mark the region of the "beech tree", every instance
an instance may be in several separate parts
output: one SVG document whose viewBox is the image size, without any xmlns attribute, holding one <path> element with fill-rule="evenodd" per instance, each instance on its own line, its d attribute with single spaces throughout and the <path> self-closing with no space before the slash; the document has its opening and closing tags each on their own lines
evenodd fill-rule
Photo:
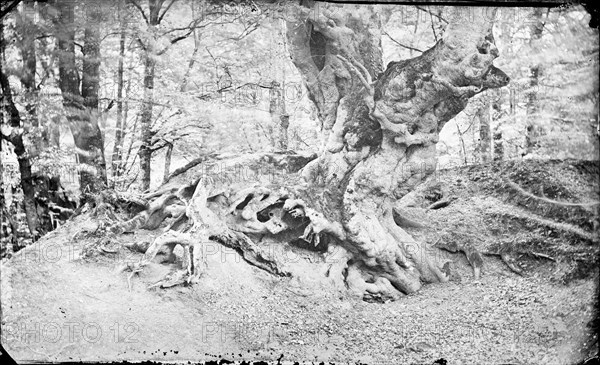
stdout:
<svg viewBox="0 0 600 365">
<path fill-rule="evenodd" d="M 102 190 L 107 184 L 106 167 L 104 152 L 104 139 L 98 124 L 98 102 L 100 55 L 99 25 L 100 14 L 96 12 L 89 12 L 90 17 L 84 26 L 84 45 L 82 49 L 83 57 L 81 78 L 76 60 L 75 47 L 76 24 L 75 19 L 74 2 L 66 0 L 56 3 L 57 11 L 56 21 L 58 34 L 60 88 L 63 98 L 63 104 L 78 153 L 78 162 L 84 166 L 79 172 L 81 192 L 85 195 Z"/>
<path fill-rule="evenodd" d="M 301 169 L 301 181 L 290 179 L 259 186 L 240 183 L 228 184 L 226 176 L 203 172 L 199 178 L 172 181 L 144 198 L 155 199 L 141 215 L 124 224 L 118 223 L 108 229 L 113 234 L 132 229 L 131 225 L 141 223 L 151 229 L 169 215 L 181 217 L 144 251 L 145 255 L 141 262 L 128 268 L 136 272 L 149 262 L 162 246 L 184 245 L 190 253 L 187 272 L 169 280 L 171 285 L 187 275 L 187 280 L 195 280 L 202 270 L 200 250 L 205 242 L 214 241 L 241 251 L 248 262 L 276 275 L 290 275 L 294 265 L 268 253 L 251 239 L 257 235 L 273 236 L 287 232 L 303 232 L 296 243 L 309 250 L 319 249 L 337 255 L 325 272 L 328 280 L 365 298 L 392 299 L 417 291 L 424 283 L 443 282 L 449 279 L 433 248 L 414 238 L 405 230 L 415 207 L 419 205 L 419 197 L 412 193 L 413 187 L 436 170 L 436 144 L 443 125 L 465 108 L 470 98 L 488 89 L 502 87 L 509 82 L 509 77 L 492 63 L 499 54 L 492 32 L 493 9 L 456 9 L 450 18 L 448 26 L 432 48 L 414 58 L 382 65 L 381 20 L 373 7 L 328 7 L 315 10 L 308 6 L 291 5 L 286 24 L 288 44 L 292 61 L 300 73 L 321 120 L 326 140 L 318 156 Z M 456 247 L 464 251 L 478 277 L 482 262 L 481 255 L 471 247 Z M 288 155 L 262 156 L 281 165 L 297 166 Z M 243 166 L 252 166 L 251 156 L 243 159 Z M 192 224 L 181 225 L 181 218 Z"/>
<path fill-rule="evenodd" d="M 172 33 L 177 30 L 173 29 L 160 33 L 158 27 L 175 1 L 155 0 L 148 0 L 148 11 L 142 7 L 142 3 L 135 0 L 129 0 L 128 2 L 138 9 L 146 24 L 146 30 L 139 35 L 137 40 L 144 52 L 144 79 L 143 83 L 144 87 L 143 102 L 141 112 L 141 143 L 138 153 L 140 160 L 140 167 L 142 174 L 142 190 L 148 190 L 150 186 L 152 153 L 156 150 L 153 145 L 152 140 L 156 132 L 152 130 L 154 98 L 154 86 L 157 57 L 164 54 L 172 45 L 185 39 L 190 36 L 199 25 L 202 19 L 193 19 L 191 23 L 186 27 L 180 30 L 184 33 L 174 36 L 168 36 Z M 160 40 L 164 37 L 168 39 L 166 46 L 160 47 Z"/>
<path fill-rule="evenodd" d="M 504 86 L 510 79 L 492 64 L 498 53 L 492 32 L 493 9 L 456 9 L 442 37 L 433 47 L 416 58 L 390 63 L 381 75 L 380 21 L 372 8 L 362 7 L 342 12 L 339 8 L 335 13 L 323 7 L 319 13 L 311 13 L 309 9 L 298 7 L 297 20 L 288 22 L 288 35 L 293 61 L 302 75 L 311 96 L 327 129 L 332 129 L 325 148 L 317 159 L 306 166 L 303 173 L 311 189 L 315 189 L 320 193 L 308 195 L 326 199 L 310 199 L 310 204 L 325 215 L 314 230 L 335 236 L 347 252 L 346 283 L 356 291 L 394 297 L 399 293 L 409 293 L 418 290 L 423 282 L 447 281 L 447 277 L 430 257 L 422 243 L 415 240 L 395 222 L 395 215 L 400 215 L 414 203 L 410 187 L 435 171 L 438 134 L 444 124 L 465 108 L 469 99 L 486 89 Z M 346 119 L 337 118 L 340 108 L 346 108 Z M 340 105 L 343 96 L 347 99 Z"/>
</svg>

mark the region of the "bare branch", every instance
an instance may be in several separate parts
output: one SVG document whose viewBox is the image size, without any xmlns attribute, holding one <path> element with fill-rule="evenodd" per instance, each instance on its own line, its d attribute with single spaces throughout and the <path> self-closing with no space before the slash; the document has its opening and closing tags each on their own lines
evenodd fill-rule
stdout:
<svg viewBox="0 0 600 365">
<path fill-rule="evenodd" d="M 142 8 L 136 1 L 137 0 L 128 0 L 129 3 L 133 5 L 139 10 L 142 15 L 143 19 L 145 20 L 146 24 L 149 24 L 149 21 L 144 12 Z"/>
<path fill-rule="evenodd" d="M 435 29 L 434 24 L 433 17 L 431 12 L 429 12 L 431 23 L 431 27 L 433 32 L 434 38 L 437 43 L 438 39 Z"/>
<path fill-rule="evenodd" d="M 173 178 L 177 176 L 182 174 L 190 169 L 207 160 L 210 155 L 204 155 L 189 162 L 185 165 L 182 167 L 177 169 L 171 173 L 168 177 L 165 182 L 167 182 Z"/>
<path fill-rule="evenodd" d="M 205 47 L 206 50 L 212 59 L 214 64 L 215 70 L 215 77 L 218 77 L 218 65 L 215 58 L 211 52 L 210 51 L 208 47 Z"/>
<path fill-rule="evenodd" d="M 384 34 L 391 40 L 395 43 L 404 48 L 422 53 L 423 51 L 413 47 L 405 45 L 399 42 L 393 38 L 385 31 L 383 31 L 383 35 Z"/>
<path fill-rule="evenodd" d="M 183 35 L 170 40 L 170 44 L 165 47 L 165 48 L 158 52 L 157 53 L 159 56 L 163 54 L 174 44 L 189 37 L 194 31 L 197 28 L 190 28 L 187 33 Z"/>
<path fill-rule="evenodd" d="M 164 10 L 160 16 L 159 14 L 158 23 L 160 23 L 161 22 L 165 15 L 173 4 L 177 1 L 175 0 L 171 0 L 171 1 Z"/>
<path fill-rule="evenodd" d="M 448 21 L 439 15 L 435 14 L 429 10 L 421 7 L 419 6 L 414 6 L 418 9 L 422 11 L 426 12 L 430 14 L 430 16 L 434 16 L 436 17 L 447 24 L 449 23 Z"/>
</svg>

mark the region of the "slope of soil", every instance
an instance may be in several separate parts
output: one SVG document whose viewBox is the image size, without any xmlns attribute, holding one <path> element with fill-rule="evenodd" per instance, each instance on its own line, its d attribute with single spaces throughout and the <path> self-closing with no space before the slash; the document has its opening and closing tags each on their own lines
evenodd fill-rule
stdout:
<svg viewBox="0 0 600 365">
<path fill-rule="evenodd" d="M 440 241 L 467 240 L 482 251 L 495 251 L 495 244 L 511 241 L 511 252 L 535 252 L 555 259 L 515 255 L 523 273 L 517 274 L 495 255 L 484 255 L 483 275 L 476 281 L 463 253 L 441 253 L 452 262 L 452 279 L 449 283 L 426 285 L 421 291 L 395 302 L 370 303 L 351 298 L 347 293 L 318 290 L 293 278 L 278 278 L 249 265 L 234 252 L 216 245 L 208 260 L 207 273 L 197 285 L 164 289 L 146 288 L 178 264 L 162 264 L 158 258 L 140 274 L 132 277 L 130 291 L 126 274 L 115 271 L 124 261 L 137 261 L 141 255 L 123 250 L 117 255 L 84 260 L 79 257 L 82 242 L 71 242 L 72 236 L 82 228 L 95 226 L 86 215 L 79 217 L 2 263 L 1 292 L 2 345 L 18 361 L 141 360 L 180 361 L 261 359 L 291 363 L 296 360 L 342 363 L 361 361 L 368 364 L 429 363 L 443 357 L 450 363 L 536 363 L 555 364 L 576 363 L 597 352 L 597 338 L 590 326 L 594 317 L 594 301 L 599 273 L 595 260 L 599 243 L 581 235 L 597 233 L 598 207 L 560 206 L 529 197 L 506 183 L 504 176 L 538 197 L 541 185 L 546 199 L 564 202 L 598 201 L 597 163 L 581 162 L 525 161 L 440 172 L 415 191 L 422 197 L 414 210 L 429 227 L 410 232 L 432 244 Z M 141 230 L 118 238 L 123 242 L 149 240 L 161 232 Z M 448 198 L 450 205 L 433 211 L 417 208 Z"/>
</svg>

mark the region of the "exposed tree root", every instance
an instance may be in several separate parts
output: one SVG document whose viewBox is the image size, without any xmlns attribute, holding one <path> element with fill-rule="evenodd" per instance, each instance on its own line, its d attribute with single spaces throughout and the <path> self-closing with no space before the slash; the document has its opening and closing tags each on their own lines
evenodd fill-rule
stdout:
<svg viewBox="0 0 600 365">
<path fill-rule="evenodd" d="M 131 271 L 127 282 L 131 287 L 131 279 L 153 260 L 160 251 L 166 251 L 172 262 L 175 258 L 174 251 L 177 246 L 183 247 L 183 265 L 149 287 L 167 287 L 198 282 L 206 270 L 206 255 L 215 252 L 207 248 L 210 243 L 236 249 L 249 264 L 278 276 L 291 276 L 287 263 L 252 240 L 258 236 L 282 237 L 292 232 L 298 232 L 297 240 L 307 243 L 305 249 L 330 252 L 337 251 L 340 255 L 329 267 L 323 280 L 333 284 L 333 288 L 349 290 L 366 300 L 381 300 L 396 299 L 419 290 L 424 283 L 449 281 L 448 272 L 441 269 L 431 256 L 431 250 L 412 238 L 401 226 L 423 228 L 423 224 L 414 220 L 414 213 L 408 208 L 394 207 L 393 200 L 380 205 L 364 202 L 364 192 L 358 189 L 352 179 L 347 185 L 339 215 L 325 215 L 295 195 L 300 195 L 323 210 L 329 207 L 320 206 L 314 196 L 304 196 L 304 190 L 293 194 L 283 189 L 274 189 L 261 186 L 226 186 L 217 179 L 203 178 L 176 188 L 163 188 L 158 192 L 145 195 L 151 201 L 145 210 L 129 221 L 111 225 L 103 231 L 110 233 L 109 240 L 115 240 L 117 234 L 143 227 L 154 230 L 169 216 L 172 220 L 166 229 L 151 243 L 131 243 L 124 246 L 145 253 L 139 262 L 123 266 L 120 271 Z M 477 253 L 466 252 L 477 276 L 483 261 L 477 259 Z M 289 247 L 282 241 L 283 249 Z"/>
<path fill-rule="evenodd" d="M 426 208 L 430 210 L 440 209 L 448 206 L 454 199 L 444 199 L 433 203 Z"/>
<path fill-rule="evenodd" d="M 491 252 L 485 251 L 481 253 L 485 255 L 497 256 L 501 258 L 501 259 L 511 271 L 521 276 L 525 276 L 524 270 L 523 270 L 517 262 L 513 255 L 506 252 Z"/>
<path fill-rule="evenodd" d="M 180 168 L 177 169 L 170 174 L 164 182 L 165 183 L 182 174 L 196 166 L 206 161 L 212 156 L 206 155 L 197 158 L 189 162 L 184 166 Z"/>
<path fill-rule="evenodd" d="M 437 242 L 435 246 L 443 249 L 449 252 L 455 253 L 460 251 L 464 253 L 471 266 L 472 266 L 475 279 L 479 279 L 481 274 L 481 270 L 484 266 L 484 262 L 480 252 L 469 242 L 464 242 L 460 243 L 453 241 L 449 242 Z"/>
<path fill-rule="evenodd" d="M 170 257 L 174 257 L 173 251 L 178 244 L 184 248 L 184 263 L 186 270 L 170 273 L 153 286 L 168 287 L 184 283 L 193 283 L 198 281 L 205 271 L 207 251 L 204 246 L 211 241 L 216 242 L 239 251 L 247 262 L 272 274 L 280 276 L 285 276 L 289 275 L 279 263 L 270 258 L 248 237 L 244 233 L 229 228 L 221 218 L 207 206 L 208 199 L 213 195 L 210 187 L 205 186 L 205 182 L 201 179 L 197 184 L 193 195 L 187 205 L 184 213 L 188 220 L 188 224 L 184 228 L 186 232 L 180 232 L 169 230 L 158 237 L 151 243 L 139 263 L 123 268 L 135 271 L 139 271 L 154 259 L 159 251 L 166 249 Z M 245 207 L 245 216 L 254 223 L 259 221 L 252 218 L 251 210 L 255 213 L 265 205 L 280 199 L 265 199 Z M 168 201 L 168 196 L 158 200 Z M 162 204 L 162 210 L 166 212 L 167 208 Z M 237 200 L 233 202 L 236 206 L 240 204 Z M 267 190 L 263 189 L 264 194 L 263 199 L 267 193 Z M 158 214 L 160 218 L 166 214 Z"/>
<path fill-rule="evenodd" d="M 567 223 L 557 222 L 543 218 L 513 206 L 509 206 L 499 201 L 495 200 L 494 203 L 487 200 L 477 199 L 477 205 L 488 209 L 489 214 L 493 214 L 518 219 L 533 225 L 542 226 L 572 234 L 573 235 L 585 240 L 596 243 L 600 242 L 600 240 L 594 235 L 576 226 Z"/>
<path fill-rule="evenodd" d="M 600 202 L 595 201 L 590 203 L 574 202 L 576 203 L 570 202 L 566 202 L 554 200 L 545 197 L 541 197 L 531 193 L 527 191 L 514 182 L 508 178 L 504 176 L 504 181 L 515 190 L 521 194 L 530 198 L 550 204 L 561 206 L 572 207 L 588 207 L 600 205 Z"/>
<path fill-rule="evenodd" d="M 251 264 L 268 272 L 274 275 L 281 276 L 290 276 L 290 273 L 283 269 L 283 265 L 270 258 L 268 254 L 262 250 L 249 238 L 245 234 L 231 230 L 227 230 L 221 234 L 211 235 L 210 239 L 220 243 L 227 247 L 235 249 L 241 252 L 244 259 Z"/>
<path fill-rule="evenodd" d="M 540 253 L 534 252 L 529 252 L 529 254 L 535 257 L 542 258 L 553 261 L 555 261 L 556 263 L 556 259 L 548 255 Z"/>
<path fill-rule="evenodd" d="M 397 206 L 393 208 L 393 217 L 396 224 L 403 228 L 411 227 L 409 228 L 426 228 L 426 225 L 420 223 L 413 219 L 409 218 L 409 213 L 406 208 L 401 208 Z"/>
<path fill-rule="evenodd" d="M 194 186 L 186 186 L 195 190 L 188 200 L 185 193 L 164 190 L 164 194 L 150 203 L 148 209 L 129 221 L 111 226 L 107 231 L 115 234 L 148 225 L 152 216 L 157 217 L 151 226 L 156 227 L 164 217 L 176 215 L 168 212 L 176 211 L 180 214 L 167 229 L 150 244 L 146 243 L 124 244 L 130 249 L 146 252 L 139 262 L 122 266 L 120 271 L 132 271 L 127 280 L 130 287 L 132 277 L 152 261 L 160 251 L 166 251 L 172 262 L 175 258 L 174 252 L 176 245 L 183 248 L 183 267 L 168 274 L 150 287 L 170 287 L 176 285 L 198 282 L 206 269 L 207 244 L 213 242 L 237 250 L 248 263 L 277 276 L 287 276 L 291 275 L 285 268 L 285 264 L 255 243 L 246 234 L 263 234 L 276 235 L 290 230 L 303 232 L 298 238 L 315 247 L 323 243 L 337 245 L 345 252 L 334 264 L 330 265 L 327 275 L 334 282 L 342 281 L 347 288 L 366 299 L 377 300 L 395 299 L 419 289 L 423 282 L 447 281 L 449 277 L 431 261 L 425 248 L 395 223 L 391 207 L 387 209 L 385 214 L 361 214 L 344 223 L 328 221 L 323 214 L 311 208 L 302 199 L 294 199 L 284 190 L 275 192 L 262 186 L 244 189 L 230 199 L 225 207 L 213 198 L 220 193 L 210 184 L 200 181 Z M 182 200 L 187 203 L 182 210 Z M 184 224 L 173 224 L 182 220 Z"/>
</svg>

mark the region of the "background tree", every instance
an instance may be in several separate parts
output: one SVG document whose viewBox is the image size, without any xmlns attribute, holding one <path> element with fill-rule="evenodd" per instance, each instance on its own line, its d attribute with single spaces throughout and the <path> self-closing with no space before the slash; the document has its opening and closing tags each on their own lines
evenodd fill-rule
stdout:
<svg viewBox="0 0 600 365">
<path fill-rule="evenodd" d="M 59 56 L 60 89 L 63 97 L 63 105 L 67 114 L 67 120 L 77 148 L 78 162 L 84 166 L 80 172 L 80 188 L 84 196 L 101 190 L 107 184 L 106 173 L 106 166 L 104 154 L 104 139 L 98 124 L 99 52 L 99 46 L 98 31 L 100 14 L 93 12 L 85 27 L 82 68 L 82 77 L 79 76 L 79 70 L 76 60 L 75 47 L 76 23 L 75 21 L 74 2 L 65 0 L 57 2 L 58 12 L 56 19 Z"/>
<path fill-rule="evenodd" d="M 40 220 L 37 213 L 37 205 L 35 201 L 35 192 L 31 168 L 31 162 L 23 140 L 23 131 L 21 117 L 12 97 L 13 92 L 7 75 L 4 69 L 5 61 L 0 62 L 0 84 L 2 88 L 2 100 L 3 110 L 7 111 L 8 123 L 4 124 L 4 115 L 2 115 L 2 138 L 13 144 L 19 167 L 21 186 L 23 193 L 24 204 L 28 226 L 31 234 L 34 240 L 38 238 L 41 232 Z M 0 51 L 4 59 L 5 44 L 4 35 L 4 16 L 0 20 Z"/>
<path fill-rule="evenodd" d="M 540 75 L 543 71 L 540 64 L 536 63 L 529 67 L 529 87 L 531 88 L 528 94 L 527 106 L 526 113 L 527 111 L 526 144 L 526 154 L 532 153 L 537 144 L 536 140 L 541 131 L 534 120 L 540 117 L 537 113 L 538 108 L 537 101 L 537 88 L 539 84 Z M 535 8 L 531 16 L 532 20 L 530 27 L 530 45 L 534 47 L 538 47 L 539 40 L 542 36 L 545 24 L 544 13 L 544 9 L 540 8 Z M 546 19 L 549 13 L 549 10 L 545 11 Z"/>
</svg>

